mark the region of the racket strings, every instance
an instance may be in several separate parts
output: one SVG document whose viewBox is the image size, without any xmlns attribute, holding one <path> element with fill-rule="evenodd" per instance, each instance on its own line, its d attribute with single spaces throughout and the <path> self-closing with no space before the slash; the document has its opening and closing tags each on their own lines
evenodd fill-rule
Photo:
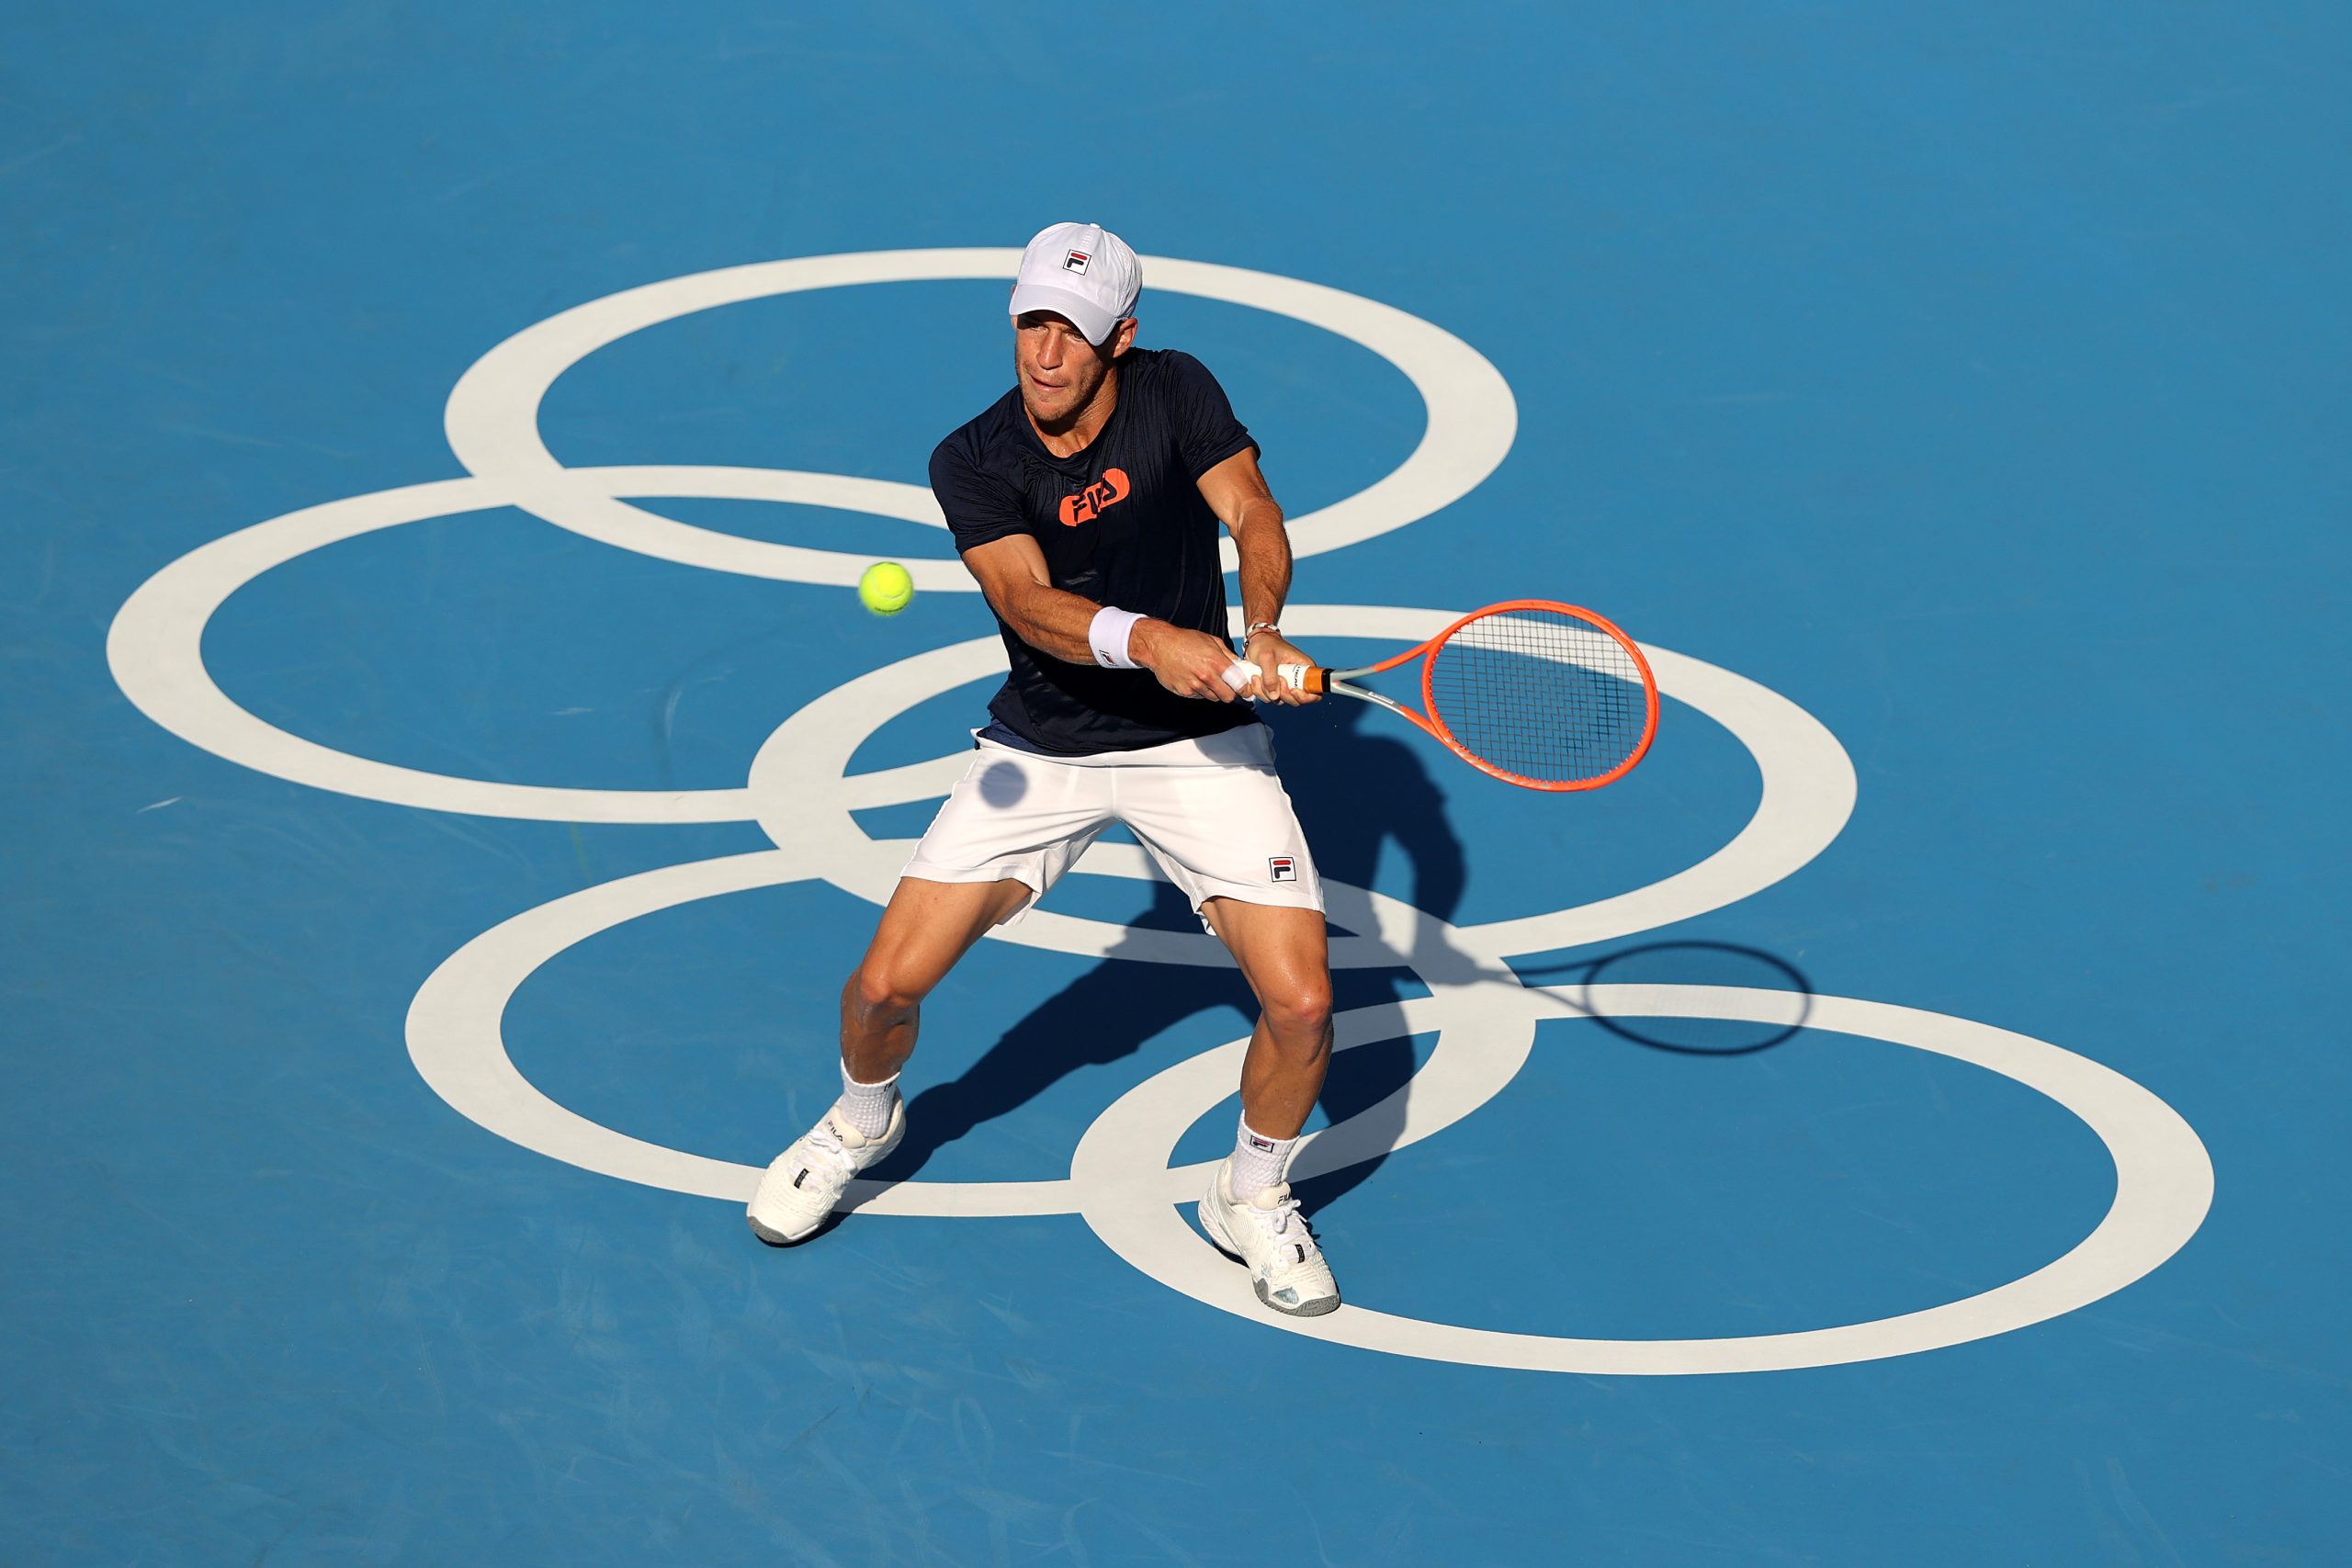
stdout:
<svg viewBox="0 0 2352 1568">
<path fill-rule="evenodd" d="M 1430 658 L 1429 694 L 1430 711 L 1462 747 L 1497 767 L 1537 783 L 1561 784 L 1593 781 L 1610 773 L 1636 751 L 1648 728 L 1648 705 L 1644 677 L 1632 654 L 1604 629 L 1559 610 L 1522 609 L 1479 617 L 1459 627 Z"/>
</svg>

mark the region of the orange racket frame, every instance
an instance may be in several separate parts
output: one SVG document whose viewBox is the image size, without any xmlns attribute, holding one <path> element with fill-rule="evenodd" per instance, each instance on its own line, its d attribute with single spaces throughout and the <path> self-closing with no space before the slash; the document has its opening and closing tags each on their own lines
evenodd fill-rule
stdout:
<svg viewBox="0 0 2352 1568">
<path fill-rule="evenodd" d="M 1554 792 L 1579 791 L 1601 787 L 1623 776 L 1645 756 L 1656 734 L 1659 705 L 1656 679 L 1641 649 L 1617 625 L 1587 609 L 1553 601 L 1524 599 L 1499 603 L 1465 614 L 1426 642 L 1375 664 L 1342 670 L 1297 665 L 1282 666 L 1281 678 L 1295 687 L 1319 694 L 1339 693 L 1374 703 L 1407 718 L 1468 763 L 1493 777 L 1521 787 Z M 1645 708 L 1643 732 L 1628 755 L 1609 772 L 1589 779 L 1566 781 L 1533 779 L 1497 765 L 1471 750 L 1448 728 L 1433 700 L 1432 681 L 1438 653 L 1447 640 L 1464 626 L 1487 616 L 1516 611 L 1544 611 L 1568 615 L 1609 636 L 1624 650 L 1641 677 Z M 1383 694 L 1348 683 L 1357 678 L 1380 674 L 1402 666 L 1417 657 L 1425 659 L 1420 680 L 1420 698 L 1425 711 L 1418 712 Z"/>
</svg>

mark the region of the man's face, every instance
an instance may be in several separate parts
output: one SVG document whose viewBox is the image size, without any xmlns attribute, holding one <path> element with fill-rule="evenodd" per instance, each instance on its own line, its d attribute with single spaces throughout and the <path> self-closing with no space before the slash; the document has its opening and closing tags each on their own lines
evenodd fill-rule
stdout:
<svg viewBox="0 0 2352 1568">
<path fill-rule="evenodd" d="M 1055 312 L 1034 311 L 1015 318 L 1016 367 L 1020 390 L 1030 418 L 1048 427 L 1070 420 L 1094 401 L 1118 354 L 1133 337 L 1133 320 L 1123 321 L 1101 347 L 1090 343 L 1073 323 Z"/>
</svg>

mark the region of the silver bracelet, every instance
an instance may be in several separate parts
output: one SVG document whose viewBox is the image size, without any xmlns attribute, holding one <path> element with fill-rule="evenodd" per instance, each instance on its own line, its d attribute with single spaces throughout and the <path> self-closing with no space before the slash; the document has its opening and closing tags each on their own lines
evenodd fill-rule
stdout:
<svg viewBox="0 0 2352 1568">
<path fill-rule="evenodd" d="M 1279 626 L 1273 622 L 1266 621 L 1250 623 L 1245 632 L 1245 641 L 1261 631 L 1270 631 L 1280 637 Z"/>
</svg>

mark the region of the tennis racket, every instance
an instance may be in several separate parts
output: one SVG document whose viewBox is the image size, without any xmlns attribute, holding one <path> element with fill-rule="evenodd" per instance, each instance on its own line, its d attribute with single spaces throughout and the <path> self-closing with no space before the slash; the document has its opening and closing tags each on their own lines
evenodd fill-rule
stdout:
<svg viewBox="0 0 2352 1568">
<path fill-rule="evenodd" d="M 1512 785 L 1548 791 L 1590 790 L 1618 780 L 1643 758 L 1655 736 L 1659 705 L 1656 680 L 1639 647 L 1611 622 L 1587 610 L 1555 602 L 1516 599 L 1464 615 L 1429 641 L 1374 665 L 1342 670 L 1284 664 L 1278 673 L 1293 688 L 1351 696 L 1381 705 L 1411 721 L 1471 765 Z M 1420 713 L 1381 693 L 1351 683 L 1394 669 L 1420 658 Z"/>
</svg>

